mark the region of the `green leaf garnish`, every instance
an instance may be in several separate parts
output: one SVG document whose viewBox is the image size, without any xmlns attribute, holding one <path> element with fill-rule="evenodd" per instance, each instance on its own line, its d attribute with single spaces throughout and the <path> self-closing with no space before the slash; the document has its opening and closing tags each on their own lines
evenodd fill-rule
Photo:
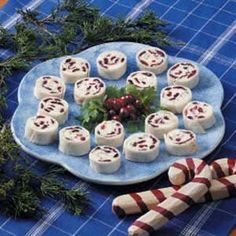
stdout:
<svg viewBox="0 0 236 236">
<path fill-rule="evenodd" d="M 81 123 L 83 126 L 91 131 L 95 126 L 104 120 L 108 119 L 107 118 L 107 114 L 106 110 L 103 105 L 103 100 L 99 98 L 97 99 L 92 99 L 87 102 L 82 106 L 81 110 L 81 114 L 79 117 L 79 119 Z"/>
</svg>

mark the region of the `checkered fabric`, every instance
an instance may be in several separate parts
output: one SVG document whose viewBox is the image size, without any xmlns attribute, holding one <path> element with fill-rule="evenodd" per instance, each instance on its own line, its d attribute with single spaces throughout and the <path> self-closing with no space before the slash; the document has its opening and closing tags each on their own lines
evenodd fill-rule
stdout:
<svg viewBox="0 0 236 236">
<path fill-rule="evenodd" d="M 90 0 L 90 3 L 96 6 L 101 10 L 102 14 L 115 18 L 121 15 L 134 20 L 146 10 L 152 10 L 162 19 L 171 23 L 168 27 L 169 36 L 174 40 L 180 40 L 185 42 L 185 46 L 178 46 L 165 49 L 168 54 L 193 60 L 206 66 L 216 74 L 223 84 L 225 95 L 222 109 L 226 123 L 226 131 L 223 140 L 213 153 L 206 158 L 208 162 L 220 157 L 236 156 L 236 81 L 235 77 L 236 71 L 235 59 L 236 55 L 236 19 L 236 1 L 223 0 L 100 0 Z M 144 183 L 127 187 L 107 187 L 86 183 L 90 194 L 91 203 L 83 216 L 74 216 L 64 209 L 63 204 L 52 199 L 45 199 L 43 205 L 50 213 L 40 220 L 17 220 L 0 216 L 0 235 L 52 235 L 61 236 L 72 235 L 91 236 L 96 235 L 100 236 L 109 235 L 127 235 L 128 227 L 136 217 L 127 217 L 121 220 L 116 217 L 111 211 L 111 204 L 114 197 L 120 194 L 132 191 L 140 191 L 160 187 L 168 186 L 167 176 L 164 174 L 151 181 Z M 224 200 L 193 206 L 185 212 L 172 220 L 155 234 L 171 236 L 179 235 L 190 236 L 198 235 L 207 236 L 217 235 L 222 236 L 227 235 L 236 223 L 236 198 Z M 42 15 L 48 15 L 52 7 L 56 4 L 58 0 L 9 0 L 8 4 L 0 11 L 0 21 L 6 29 L 11 29 L 20 17 L 16 12 L 16 8 L 38 9 Z M 10 119 L 17 106 L 17 88 L 24 74 L 22 72 L 7 80 L 9 90 L 7 96 L 8 109 L 4 113 L 5 119 Z M 68 174 L 66 178 L 70 186 L 83 181 Z M 29 157 L 34 165 L 39 169 L 46 164 Z M 0 50 L 0 58 L 8 57 L 9 52 L 5 50 Z"/>
</svg>

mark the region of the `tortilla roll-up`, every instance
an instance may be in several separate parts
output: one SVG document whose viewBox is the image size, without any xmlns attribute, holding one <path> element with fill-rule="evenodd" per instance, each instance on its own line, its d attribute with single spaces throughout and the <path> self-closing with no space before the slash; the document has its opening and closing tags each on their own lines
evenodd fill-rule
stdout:
<svg viewBox="0 0 236 236">
<path fill-rule="evenodd" d="M 196 101 L 192 101 L 185 106 L 183 110 L 183 120 L 185 128 L 193 131 L 196 133 L 205 133 L 207 128 L 208 129 L 211 127 L 215 124 L 216 120 L 214 113 L 213 108 L 211 105 L 204 102 Z"/>
<path fill-rule="evenodd" d="M 51 97 L 48 97 L 44 98 L 40 101 L 37 114 L 40 115 L 45 115 L 50 116 L 57 120 L 59 124 L 59 125 L 64 123 L 68 118 L 68 111 L 69 107 L 68 103 L 64 100 L 60 98 Z"/>
<path fill-rule="evenodd" d="M 136 61 L 137 65 L 140 70 L 150 71 L 154 73 L 155 74 L 160 74 L 166 70 L 168 65 L 168 62 L 167 55 L 164 51 L 159 48 L 155 47 L 148 47 L 148 48 L 140 50 L 136 55 Z"/>
<path fill-rule="evenodd" d="M 155 113 L 152 113 L 146 117 L 145 122 L 145 132 L 153 134 L 156 138 L 161 139 L 163 139 L 165 134 L 172 130 L 177 128 L 179 123 L 178 118 L 178 117 L 171 112 L 165 110 L 161 110 Z"/>
<path fill-rule="evenodd" d="M 66 83 L 74 84 L 76 81 L 86 77 L 89 77 L 90 73 L 90 65 L 88 61 L 82 58 L 68 57 L 67 57 L 61 62 L 60 69 L 60 75 L 61 77 L 64 81 Z"/>
<path fill-rule="evenodd" d="M 90 132 L 81 126 L 70 126 L 64 128 L 60 130 L 59 135 L 59 150 L 63 153 L 67 155 L 77 156 L 81 156 L 88 153 L 90 149 Z"/>
<path fill-rule="evenodd" d="M 38 116 L 28 118 L 26 122 L 25 129 L 25 137 L 31 142 L 40 145 L 47 145 L 54 142 L 57 136 L 58 127 L 59 125 L 57 121 L 53 118 L 49 116 L 41 115 L 36 115 Z"/>
<path fill-rule="evenodd" d="M 175 64 L 167 71 L 167 76 L 168 84 L 171 85 L 181 85 L 187 87 L 191 89 L 195 87 L 198 84 L 199 80 L 199 71 L 198 67 L 194 64 L 190 62 L 186 61 L 182 61 L 182 62 Z"/>
<path fill-rule="evenodd" d="M 127 68 L 127 58 L 125 54 L 119 51 L 118 51 L 112 50 L 114 51 L 107 51 L 102 53 L 98 56 L 97 61 L 96 60 L 97 66 L 98 74 L 103 78 L 110 80 L 117 80 L 121 78 L 125 73 Z"/>
<path fill-rule="evenodd" d="M 41 100 L 42 99 L 46 97 L 53 97 L 64 98 L 65 90 L 66 90 L 65 85 L 61 78 L 54 76 L 46 75 L 37 79 L 35 84 L 34 91 L 34 95 L 36 98 Z"/>
</svg>

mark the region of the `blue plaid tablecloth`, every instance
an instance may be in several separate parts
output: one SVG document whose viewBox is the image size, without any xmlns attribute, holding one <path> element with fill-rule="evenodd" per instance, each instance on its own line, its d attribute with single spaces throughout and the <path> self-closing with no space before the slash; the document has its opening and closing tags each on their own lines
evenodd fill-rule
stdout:
<svg viewBox="0 0 236 236">
<path fill-rule="evenodd" d="M 225 95 L 222 109 L 226 123 L 226 131 L 223 140 L 213 153 L 205 159 L 209 162 L 219 157 L 236 156 L 236 34 L 236 1 L 230 0 L 136 0 L 90 0 L 90 3 L 96 6 L 101 10 L 102 14 L 115 18 L 121 15 L 134 20 L 146 10 L 152 10 L 162 19 L 171 23 L 168 27 L 169 36 L 174 40 L 180 40 L 185 42 L 185 46 L 165 48 L 168 54 L 191 59 L 205 65 L 217 75 L 223 84 Z M 164 187 L 169 185 L 166 174 L 163 174 L 153 180 L 145 183 L 126 187 L 106 187 L 93 184 L 85 183 L 90 193 L 90 205 L 82 216 L 74 216 L 65 210 L 62 203 L 49 198 L 43 202 L 43 206 L 49 210 L 49 214 L 39 220 L 17 220 L 0 215 L 0 235 L 51 235 L 61 236 L 72 235 L 91 236 L 96 235 L 100 236 L 111 235 L 115 236 L 126 235 L 128 227 L 136 217 L 117 218 L 111 211 L 111 204 L 114 197 L 125 192 L 146 190 L 152 188 Z M 228 235 L 229 231 L 236 225 L 236 198 L 196 205 L 172 220 L 156 233 L 156 235 L 173 236 L 177 235 L 192 236 L 196 235 L 211 236 L 215 235 L 220 236 Z M 11 29 L 20 17 L 16 12 L 16 8 L 38 9 L 41 14 L 47 16 L 58 1 L 54 0 L 9 0 L 8 4 L 0 10 L 0 21 L 5 28 Z M 17 88 L 24 74 L 23 71 L 7 80 L 9 90 L 7 96 L 8 107 L 4 114 L 5 120 L 10 119 L 17 105 Z M 77 183 L 83 181 L 68 174 L 66 178 L 68 185 L 73 186 Z M 39 168 L 45 164 L 30 157 L 33 165 Z M 0 58 L 8 57 L 9 52 L 5 50 L 0 50 Z"/>
</svg>

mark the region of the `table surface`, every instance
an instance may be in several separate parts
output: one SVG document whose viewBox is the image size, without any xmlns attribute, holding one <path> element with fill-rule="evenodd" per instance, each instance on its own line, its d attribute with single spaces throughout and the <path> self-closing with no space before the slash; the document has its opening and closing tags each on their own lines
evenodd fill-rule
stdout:
<svg viewBox="0 0 236 236">
<path fill-rule="evenodd" d="M 224 88 L 225 96 L 222 109 L 226 123 L 226 132 L 224 138 L 216 150 L 207 157 L 205 161 L 210 162 L 216 158 L 236 156 L 236 82 L 235 78 L 236 68 L 236 37 L 235 33 L 236 29 L 236 2 L 228 0 L 140 0 L 90 0 L 91 4 L 97 6 L 103 14 L 115 18 L 121 15 L 134 20 L 145 10 L 153 10 L 162 19 L 171 23 L 168 27 L 169 36 L 174 40 L 182 40 L 186 45 L 166 48 L 167 53 L 174 56 L 184 57 L 198 62 L 208 67 L 220 78 Z M 151 181 L 144 183 L 122 188 L 122 187 L 101 186 L 84 182 L 78 178 L 69 175 L 65 176 L 65 180 L 70 187 L 82 183 L 87 186 L 91 203 L 82 216 L 74 216 L 65 210 L 62 203 L 49 198 L 43 201 L 43 206 L 48 209 L 49 214 L 39 220 L 17 220 L 0 215 L 0 235 L 55 235 L 59 236 L 74 235 L 90 236 L 95 235 L 127 235 L 127 229 L 137 216 L 127 217 L 123 219 L 117 218 L 111 211 L 111 203 L 115 196 L 132 191 L 139 191 L 170 186 L 165 173 Z M 236 198 L 223 200 L 194 206 L 172 220 L 155 234 L 172 236 L 179 235 L 189 236 L 200 235 L 209 236 L 216 235 L 223 236 L 228 234 L 232 227 L 236 225 Z M 47 16 L 58 1 L 54 0 L 10 0 L 0 11 L 0 23 L 8 29 L 12 29 L 17 20 L 21 20 L 16 12 L 16 8 L 23 8 L 38 9 L 41 14 Z M 7 96 L 8 109 L 4 113 L 4 119 L 9 120 L 17 106 L 17 88 L 24 74 L 23 72 L 7 79 L 9 90 Z M 33 158 L 28 157 L 39 170 L 48 165 Z M 10 53 L 5 50 L 0 50 L 0 57 L 5 59 Z"/>
</svg>

